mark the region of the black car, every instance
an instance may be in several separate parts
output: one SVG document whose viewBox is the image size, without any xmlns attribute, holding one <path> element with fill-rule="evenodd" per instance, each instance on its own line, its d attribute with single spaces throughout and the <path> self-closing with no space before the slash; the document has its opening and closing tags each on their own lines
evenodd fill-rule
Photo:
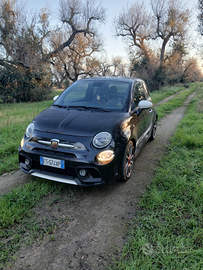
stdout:
<svg viewBox="0 0 203 270">
<path fill-rule="evenodd" d="M 119 179 L 126 181 L 129 179 L 132 173 L 134 158 L 139 152 L 144 143 L 155 138 L 157 125 L 157 113 L 153 106 L 150 95 L 145 84 L 142 80 L 135 78 L 100 77 L 79 80 L 70 85 L 55 101 L 52 106 L 42 112 L 37 116 L 33 120 L 28 126 L 19 148 L 19 160 L 20 166 L 23 172 L 39 177 L 55 181 L 84 186 L 107 184 Z"/>
</svg>

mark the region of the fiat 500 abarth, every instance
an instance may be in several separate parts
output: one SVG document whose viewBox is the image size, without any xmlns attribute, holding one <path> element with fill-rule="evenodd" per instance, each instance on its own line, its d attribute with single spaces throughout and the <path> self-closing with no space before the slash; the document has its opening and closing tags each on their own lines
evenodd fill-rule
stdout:
<svg viewBox="0 0 203 270">
<path fill-rule="evenodd" d="M 155 138 L 157 126 L 157 113 L 153 106 L 151 98 L 144 81 L 135 78 L 101 77 L 97 78 L 82 79 L 70 85 L 60 96 L 56 97 L 53 104 L 34 118 L 27 128 L 19 148 L 19 161 L 22 171 L 31 175 L 55 181 L 78 185 L 88 186 L 93 185 L 108 184 L 118 179 L 125 181 L 129 179 L 132 173 L 134 160 L 142 147 L 147 141 Z"/>
</svg>

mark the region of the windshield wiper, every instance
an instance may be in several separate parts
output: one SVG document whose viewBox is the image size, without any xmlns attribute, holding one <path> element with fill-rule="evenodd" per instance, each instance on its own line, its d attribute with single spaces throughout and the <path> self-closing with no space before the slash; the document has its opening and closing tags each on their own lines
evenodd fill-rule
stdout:
<svg viewBox="0 0 203 270">
<path fill-rule="evenodd" d="M 72 108 L 75 109 L 73 108 L 78 109 L 87 110 L 87 107 L 86 106 L 74 105 L 70 105 L 72 106 L 68 106 L 68 108 Z"/>
<path fill-rule="evenodd" d="M 53 106 L 56 106 L 60 108 L 65 108 L 66 110 L 67 106 L 57 104 L 53 104 Z"/>
<path fill-rule="evenodd" d="M 89 107 L 89 109 L 101 111 L 106 112 L 111 112 L 111 110 L 102 108 L 100 107 Z"/>
<path fill-rule="evenodd" d="M 69 106 L 68 108 L 85 109 L 86 110 L 94 110 L 106 112 L 110 112 L 112 110 L 109 110 L 99 107 L 83 106 Z"/>
</svg>

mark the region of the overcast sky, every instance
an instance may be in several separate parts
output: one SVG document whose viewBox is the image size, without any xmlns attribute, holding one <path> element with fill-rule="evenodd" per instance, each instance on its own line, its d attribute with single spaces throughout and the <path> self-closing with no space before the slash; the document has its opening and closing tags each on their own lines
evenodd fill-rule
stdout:
<svg viewBox="0 0 203 270">
<path fill-rule="evenodd" d="M 111 35 L 113 35 L 112 30 L 112 26 L 113 20 L 117 14 L 121 11 L 123 7 L 125 7 L 127 3 L 132 3 L 136 1 L 137 0 L 101 0 L 102 6 L 106 8 L 107 18 L 105 25 L 101 26 L 100 30 L 99 28 L 100 33 L 104 36 L 105 46 L 106 44 L 105 49 L 107 53 L 110 58 L 113 56 L 122 56 L 127 58 L 127 54 L 125 50 L 125 45 L 121 38 L 115 38 Z M 52 11 L 56 11 L 59 5 L 57 0 L 27 0 L 26 5 L 27 8 L 31 9 L 35 9 L 37 10 L 42 8 L 47 5 Z M 189 9 L 193 9 L 194 14 L 197 6 L 198 0 L 186 0 L 183 2 L 185 2 Z M 145 3 L 149 5 L 150 1 L 151 0 L 144 0 L 144 4 Z"/>
</svg>

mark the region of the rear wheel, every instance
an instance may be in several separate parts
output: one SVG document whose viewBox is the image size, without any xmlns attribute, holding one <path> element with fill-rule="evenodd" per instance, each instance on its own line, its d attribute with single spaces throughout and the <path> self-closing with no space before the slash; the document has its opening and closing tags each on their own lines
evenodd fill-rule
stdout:
<svg viewBox="0 0 203 270">
<path fill-rule="evenodd" d="M 134 145 L 132 141 L 130 141 L 127 146 L 124 154 L 122 166 L 121 175 L 121 179 L 122 181 L 126 181 L 131 177 L 133 168 L 134 160 L 135 150 Z"/>
<path fill-rule="evenodd" d="M 150 137 L 149 136 L 149 141 L 151 141 L 155 139 L 157 130 L 157 118 L 154 122 Z"/>
</svg>

